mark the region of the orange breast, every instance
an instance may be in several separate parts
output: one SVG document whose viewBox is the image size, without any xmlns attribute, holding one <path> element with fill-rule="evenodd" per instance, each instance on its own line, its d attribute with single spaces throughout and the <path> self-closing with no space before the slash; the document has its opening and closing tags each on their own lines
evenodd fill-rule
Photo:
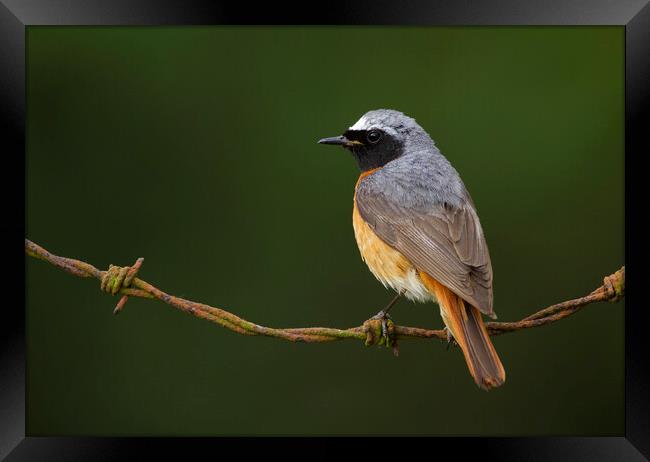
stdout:
<svg viewBox="0 0 650 462">
<path fill-rule="evenodd" d="M 353 209 L 353 225 L 356 241 L 362 258 L 373 274 L 384 286 L 392 288 L 398 292 L 404 292 L 404 296 L 410 299 L 425 302 L 423 301 L 435 300 L 434 296 L 422 283 L 417 270 L 406 257 L 380 239 L 360 215 L 356 202 L 356 186 Z M 375 170 L 361 174 L 358 183 L 366 176 Z"/>
</svg>

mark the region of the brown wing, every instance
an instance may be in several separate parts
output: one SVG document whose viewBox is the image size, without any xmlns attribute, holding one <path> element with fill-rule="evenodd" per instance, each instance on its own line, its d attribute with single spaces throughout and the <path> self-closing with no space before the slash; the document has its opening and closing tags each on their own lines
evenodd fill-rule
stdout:
<svg viewBox="0 0 650 462">
<path fill-rule="evenodd" d="M 460 205 L 455 206 L 432 203 L 413 207 L 398 204 L 399 199 L 376 191 L 372 188 L 364 188 L 363 181 L 357 189 L 355 198 L 360 215 L 381 239 L 404 255 L 419 271 L 424 271 L 485 314 L 496 318 L 493 308 L 492 279 L 492 270 L 488 249 L 480 223 L 469 194 L 466 200 Z"/>
</svg>

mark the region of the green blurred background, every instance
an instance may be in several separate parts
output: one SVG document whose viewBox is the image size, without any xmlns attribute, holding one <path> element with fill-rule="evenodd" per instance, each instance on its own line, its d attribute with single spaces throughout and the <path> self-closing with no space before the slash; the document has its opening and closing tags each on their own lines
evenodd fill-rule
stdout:
<svg viewBox="0 0 650 462">
<path fill-rule="evenodd" d="M 393 296 L 373 277 L 359 257 L 351 225 L 352 193 L 359 171 L 346 151 L 315 144 L 320 137 L 338 135 L 370 108 L 396 108 L 416 118 L 458 170 L 477 204 L 493 260 L 495 305 L 500 320 L 516 320 L 554 302 L 585 295 L 624 263 L 624 67 L 624 32 L 622 27 L 473 27 L 469 28 L 325 27 L 32 27 L 28 28 L 27 237 L 56 254 L 83 259 L 99 267 L 132 264 L 138 256 L 146 257 L 140 276 L 170 293 L 225 308 L 257 323 L 277 327 L 319 326 L 352 327 L 373 315 Z M 295 344 L 273 339 L 241 336 L 157 302 L 132 298 L 118 318 L 110 314 L 117 300 L 99 292 L 99 282 L 75 278 L 45 263 L 27 259 L 27 434 L 34 435 L 415 434 L 448 435 L 620 435 L 624 432 L 623 305 L 597 304 L 558 324 L 498 337 L 493 340 L 508 373 L 505 386 L 487 393 L 475 387 L 458 348 L 448 350 L 438 341 L 402 341 L 399 359 L 386 350 L 350 341 L 325 344 Z M 401 301 L 393 312 L 396 323 L 434 328 L 442 326 L 437 307 Z"/>
</svg>

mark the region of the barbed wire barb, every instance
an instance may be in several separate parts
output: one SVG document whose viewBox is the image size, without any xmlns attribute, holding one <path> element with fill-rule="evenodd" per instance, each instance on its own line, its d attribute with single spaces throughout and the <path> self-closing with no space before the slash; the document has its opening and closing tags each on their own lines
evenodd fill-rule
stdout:
<svg viewBox="0 0 650 462">
<path fill-rule="evenodd" d="M 100 289 L 112 295 L 121 295 L 114 311 L 115 315 L 123 309 L 129 297 L 156 299 L 199 318 L 207 320 L 242 335 L 268 336 L 294 342 L 316 343 L 348 339 L 354 339 L 364 341 L 366 345 L 383 345 L 392 348 L 397 355 L 397 339 L 427 339 L 436 338 L 447 341 L 446 330 L 434 330 L 416 327 L 398 326 L 388 319 L 388 335 L 382 335 L 381 320 L 369 319 L 360 326 L 344 329 L 321 327 L 289 328 L 274 328 L 258 325 L 223 309 L 177 297 L 166 293 L 136 276 L 144 260 L 140 257 L 133 266 L 125 267 L 110 265 L 108 271 L 103 271 L 88 263 L 78 260 L 55 255 L 29 240 L 25 238 L 25 251 L 27 255 L 47 262 L 73 275 L 86 278 L 91 277 L 101 280 Z M 537 327 L 553 323 L 575 313 L 589 304 L 605 301 L 616 302 L 625 296 L 625 266 L 605 277 L 602 285 L 586 296 L 558 303 L 540 310 L 518 321 L 512 322 L 487 322 L 486 326 L 491 336 Z"/>
</svg>

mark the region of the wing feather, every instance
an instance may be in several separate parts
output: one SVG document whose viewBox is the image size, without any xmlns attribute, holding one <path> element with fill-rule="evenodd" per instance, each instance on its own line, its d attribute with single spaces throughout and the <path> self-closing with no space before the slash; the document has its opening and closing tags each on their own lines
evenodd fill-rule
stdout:
<svg viewBox="0 0 650 462">
<path fill-rule="evenodd" d="M 420 197 L 410 201 L 404 200 L 404 196 L 385 194 L 371 182 L 360 181 L 355 196 L 358 210 L 362 217 L 382 240 L 403 254 L 419 271 L 424 271 L 484 313 L 493 317 L 492 272 L 490 257 L 484 235 L 472 201 L 467 193 L 467 197 L 453 205 L 432 200 L 425 200 Z"/>
</svg>

